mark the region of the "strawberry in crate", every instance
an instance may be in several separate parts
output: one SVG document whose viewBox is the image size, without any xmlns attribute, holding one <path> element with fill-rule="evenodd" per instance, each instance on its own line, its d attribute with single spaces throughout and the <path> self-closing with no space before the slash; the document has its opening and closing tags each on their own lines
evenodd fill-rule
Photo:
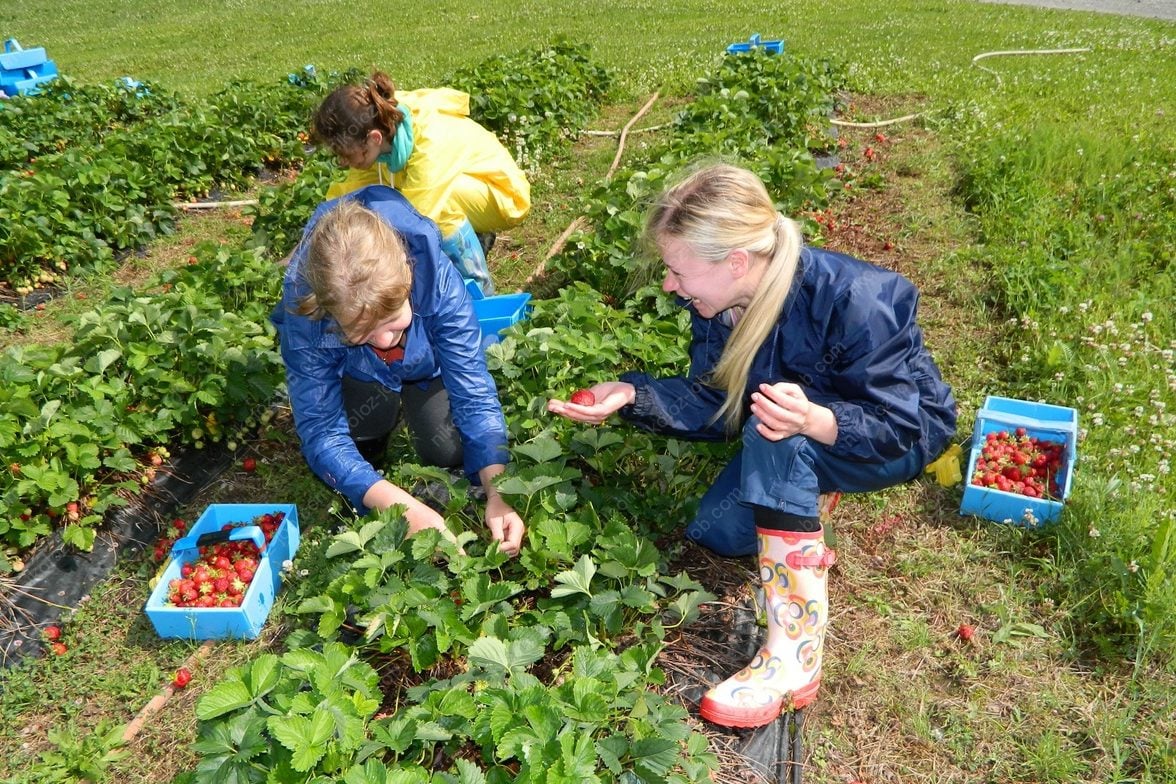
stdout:
<svg viewBox="0 0 1176 784">
<path fill-rule="evenodd" d="M 988 433 L 970 480 L 973 485 L 1019 494 L 1032 498 L 1056 499 L 1062 495 L 1059 480 L 1063 473 L 1064 444 L 1030 435 L 1022 426 L 1011 433 L 1005 430 Z"/>
</svg>

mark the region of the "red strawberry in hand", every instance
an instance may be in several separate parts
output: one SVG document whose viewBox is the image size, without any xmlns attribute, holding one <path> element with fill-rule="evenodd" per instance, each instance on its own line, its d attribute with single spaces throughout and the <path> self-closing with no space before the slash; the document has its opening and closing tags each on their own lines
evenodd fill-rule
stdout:
<svg viewBox="0 0 1176 784">
<path fill-rule="evenodd" d="M 172 686 L 177 689 L 183 689 L 190 683 L 192 676 L 190 670 L 185 667 L 181 667 L 176 672 L 173 679 Z"/>
<path fill-rule="evenodd" d="M 576 405 L 585 406 L 591 406 L 595 405 L 596 401 L 594 394 L 590 390 L 582 389 L 573 393 L 570 398 L 569 402 Z"/>
</svg>

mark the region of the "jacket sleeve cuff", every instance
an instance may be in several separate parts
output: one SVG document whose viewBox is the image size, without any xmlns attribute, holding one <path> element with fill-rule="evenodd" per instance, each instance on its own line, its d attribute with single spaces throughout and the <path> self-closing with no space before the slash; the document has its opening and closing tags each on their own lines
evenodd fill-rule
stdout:
<svg viewBox="0 0 1176 784">
<path fill-rule="evenodd" d="M 649 390 L 645 382 L 647 375 L 632 370 L 621 375 L 619 380 L 630 384 L 634 387 L 635 393 L 633 402 L 624 406 L 618 410 L 618 414 L 624 419 L 634 419 L 649 415 L 651 407 Z"/>
<path fill-rule="evenodd" d="M 480 470 L 491 465 L 507 465 L 510 461 L 510 454 L 504 445 L 486 445 L 478 448 L 464 450 L 463 465 L 465 473 L 471 484 L 478 486 L 481 482 L 479 475 Z"/>
<path fill-rule="evenodd" d="M 852 407 L 840 402 L 829 403 L 829 408 L 833 412 L 837 426 L 837 437 L 835 441 L 828 449 L 830 453 L 840 457 L 854 458 L 861 456 L 864 439 L 861 432 L 861 424 Z"/>
</svg>

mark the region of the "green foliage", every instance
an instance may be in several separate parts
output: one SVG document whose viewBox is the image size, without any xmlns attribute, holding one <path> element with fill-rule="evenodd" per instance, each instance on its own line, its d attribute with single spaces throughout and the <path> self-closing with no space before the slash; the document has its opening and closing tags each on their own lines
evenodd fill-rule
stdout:
<svg viewBox="0 0 1176 784">
<path fill-rule="evenodd" d="M 25 547 L 50 530 L 54 519 L 64 522 L 66 542 L 88 550 L 103 513 L 140 487 L 146 474 L 140 462 L 152 445 L 217 441 L 241 428 L 272 398 L 283 373 L 268 315 L 279 284 L 271 263 L 254 253 L 207 245 L 197 248 L 199 263 L 162 274 L 157 295 L 138 294 L 128 289 L 116 289 L 106 304 L 78 316 L 72 345 L 13 347 L 0 354 L 0 458 L 9 468 L 0 475 L 0 541 Z"/>
<path fill-rule="evenodd" d="M 606 70 L 589 59 L 587 46 L 560 39 L 551 45 L 493 57 L 472 68 L 457 71 L 448 84 L 471 95 L 471 118 L 498 135 L 523 168 L 566 150 L 569 144 L 595 115 L 610 86 L 611 78 Z"/>
<path fill-rule="evenodd" d="M 273 257 L 284 257 L 292 251 L 302 236 L 302 231 L 316 208 L 321 203 L 330 184 L 339 171 L 334 159 L 324 153 L 310 159 L 297 177 L 292 182 L 260 190 L 257 207 L 246 207 L 245 214 L 254 216 L 249 246 L 265 248 Z"/>
<path fill-rule="evenodd" d="M 66 80 L 47 93 L 0 112 L 0 185 L 0 278 L 20 292 L 56 280 L 62 271 L 98 269 L 120 254 L 145 245 L 159 234 L 171 232 L 175 218 L 174 199 L 205 194 L 218 187 L 246 187 L 264 166 L 279 167 L 305 159 L 305 148 L 299 137 L 319 92 L 287 83 L 271 87 L 235 82 L 205 101 L 183 103 L 150 87 L 81 88 Z"/>
<path fill-rule="evenodd" d="M 1041 534 L 1054 542 L 1067 568 L 1053 576 L 1089 643 L 1106 652 L 1130 648 L 1138 662 L 1168 647 L 1176 632 L 1169 609 L 1176 596 L 1176 546 L 1172 542 L 1173 510 L 1162 501 L 1173 491 L 1170 459 L 1176 430 L 1176 322 L 1170 310 L 1156 305 L 1176 298 L 1176 226 L 1167 218 L 1174 206 L 1169 174 L 1176 168 L 1176 157 L 1164 140 L 1141 131 L 1130 144 L 1110 145 L 1083 128 L 1037 125 L 1033 130 L 978 134 L 960 149 L 964 167 L 958 194 L 975 215 L 987 246 L 998 305 L 1011 316 L 1005 324 L 1006 339 L 995 347 L 1008 370 L 1003 382 L 1009 394 L 1078 406 L 1083 435 L 1073 497 L 1059 526 Z"/>
<path fill-rule="evenodd" d="M 639 244 L 648 207 L 674 176 L 699 160 L 724 160 L 746 166 L 759 174 L 781 210 L 788 215 L 825 206 L 833 181 L 828 171 L 818 169 L 810 151 L 826 149 L 831 140 L 825 130 L 842 78 L 832 64 L 784 55 L 770 55 L 757 51 L 725 57 L 715 75 L 698 80 L 696 97 L 677 115 L 671 139 L 647 154 L 645 163 L 636 162 L 590 192 L 584 209 L 593 229 L 574 235 L 564 252 L 551 261 L 550 267 L 558 281 L 579 280 L 597 288 L 614 302 L 628 295 L 640 281 L 633 259 L 643 256 Z"/>
<path fill-rule="evenodd" d="M 72 722 L 64 728 L 56 728 L 48 730 L 48 739 L 54 748 L 41 753 L 40 758 L 31 768 L 15 778 L 6 780 L 11 784 L 98 784 L 109 780 L 107 774 L 112 764 L 127 756 L 129 752 L 123 748 L 125 725 L 114 726 L 107 720 L 102 720 L 90 731 L 82 732 Z"/>
</svg>

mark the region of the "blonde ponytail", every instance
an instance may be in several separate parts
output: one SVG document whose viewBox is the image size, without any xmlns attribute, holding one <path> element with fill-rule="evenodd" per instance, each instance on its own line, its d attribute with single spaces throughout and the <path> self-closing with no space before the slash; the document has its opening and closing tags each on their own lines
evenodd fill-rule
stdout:
<svg viewBox="0 0 1176 784">
<path fill-rule="evenodd" d="M 729 432 L 739 428 L 743 409 L 743 399 L 751 366 L 759 349 L 774 329 L 786 301 L 797 267 L 801 242 L 800 230 L 796 223 L 779 214 L 775 224 L 775 250 L 768 259 L 764 275 L 743 316 L 736 325 L 711 376 L 711 385 L 726 390 L 726 398 L 716 417 L 724 417 Z"/>
<path fill-rule="evenodd" d="M 745 249 L 754 263 L 765 264 L 763 274 L 742 318 L 737 323 L 707 383 L 726 392 L 726 398 L 715 418 L 723 418 L 729 431 L 734 432 L 740 428 L 748 376 L 756 354 L 771 333 L 780 316 L 795 275 L 801 247 L 801 233 L 796 223 L 778 213 L 761 180 L 751 171 L 725 164 L 714 164 L 698 170 L 664 192 L 651 212 L 645 228 L 648 239 L 659 245 L 672 238 L 685 242 L 700 259 L 713 263 L 724 263 L 734 249 Z"/>
</svg>

